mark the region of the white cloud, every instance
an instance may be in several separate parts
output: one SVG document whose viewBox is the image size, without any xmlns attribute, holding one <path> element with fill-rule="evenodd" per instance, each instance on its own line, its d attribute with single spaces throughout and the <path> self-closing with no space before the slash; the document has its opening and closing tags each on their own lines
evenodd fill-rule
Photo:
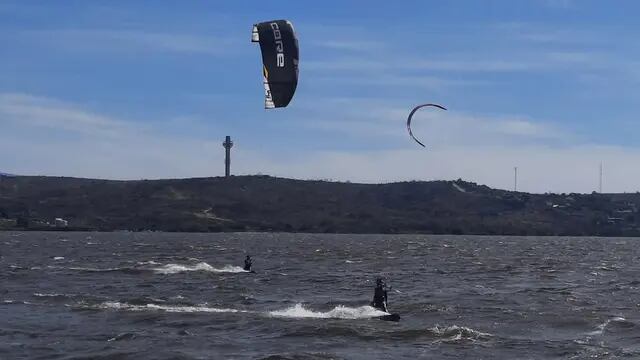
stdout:
<svg viewBox="0 0 640 360">
<path fill-rule="evenodd" d="M 429 77 L 424 75 L 397 75 L 403 72 L 410 71 L 414 72 L 419 71 L 458 73 L 527 73 L 558 70 L 575 69 L 577 65 L 586 68 L 604 67 L 607 62 L 604 56 L 594 53 L 575 51 L 549 51 L 526 54 L 521 54 L 517 56 L 506 56 L 502 59 L 475 59 L 471 56 L 460 54 L 449 59 L 420 59 L 408 57 L 401 63 L 396 63 L 379 60 L 374 56 L 348 57 L 319 60 L 312 60 L 301 65 L 305 71 L 309 70 L 323 73 L 337 71 L 341 71 L 358 74 L 366 74 L 372 79 L 404 77 L 409 80 Z M 443 77 L 429 76 L 433 78 L 445 79 Z"/>
<path fill-rule="evenodd" d="M 424 140 L 431 138 L 431 143 L 438 145 L 457 144 L 461 146 L 468 145 L 500 145 L 536 143 L 546 143 L 551 142 L 565 146 L 573 143 L 576 136 L 547 123 L 536 122 L 515 116 L 496 116 L 492 117 L 472 115 L 464 113 L 450 112 L 449 113 L 429 114 L 423 115 L 422 127 L 430 130 Z M 442 141 L 443 134 L 447 142 Z M 422 121 L 418 116 L 416 122 Z"/>
<path fill-rule="evenodd" d="M 111 51 L 151 51 L 195 54 L 218 55 L 225 54 L 233 43 L 230 39 L 222 40 L 220 36 L 213 34 L 209 36 L 192 34 L 170 33 L 154 32 L 139 30 L 86 29 L 69 29 L 65 30 L 31 31 L 24 33 L 27 37 L 56 47 L 74 51 L 94 51 L 98 52 Z"/>
<path fill-rule="evenodd" d="M 404 127 L 406 109 L 375 104 L 375 100 L 362 100 L 359 107 L 351 107 L 342 124 L 317 122 L 313 117 L 304 123 L 331 127 L 331 131 L 351 133 L 365 139 L 384 140 L 379 149 L 356 151 L 331 150 L 286 152 L 264 151 L 245 144 L 234 148 L 232 169 L 235 174 L 253 174 L 260 173 L 305 179 L 319 178 L 374 183 L 406 180 L 465 179 L 500 188 L 512 188 L 513 166 L 519 166 L 520 190 L 536 192 L 591 192 L 597 185 L 598 163 L 605 162 L 605 191 L 639 191 L 640 169 L 628 165 L 640 162 L 640 149 L 600 146 L 567 140 L 568 134 L 552 126 L 513 116 L 479 117 L 453 112 L 424 112 L 416 121 L 414 129 L 429 148 L 424 149 L 411 142 Z M 219 141 L 202 141 L 192 137 L 168 135 L 127 121 L 93 113 L 79 106 L 46 98 L 17 94 L 0 94 L 0 171 L 22 174 L 57 175 L 116 179 L 173 178 L 219 175 L 223 173 L 223 151 Z M 351 101 L 345 98 L 325 101 L 332 106 Z M 61 132 L 61 136 L 50 136 L 52 129 Z M 549 146 L 548 141 L 557 142 Z"/>
<path fill-rule="evenodd" d="M 75 105 L 48 98 L 12 93 L 0 95 L 0 126 L 4 129 L 0 133 L 0 161 L 10 167 L 13 173 L 57 175 L 119 179 L 129 179 L 207 175 L 210 163 L 210 142 L 175 136 L 169 136 L 137 123 L 94 113 Z"/>
<path fill-rule="evenodd" d="M 385 87 L 395 87 L 403 89 L 424 89 L 436 92 L 458 87 L 483 86 L 492 83 L 488 81 L 457 79 L 444 76 L 414 75 L 397 75 L 386 72 L 380 73 L 364 73 L 360 75 L 338 76 L 323 76 L 313 80 L 317 82 L 332 84 L 362 86 L 367 86 L 371 89 Z"/>
<path fill-rule="evenodd" d="M 527 144 L 538 143 L 548 145 L 568 146 L 579 143 L 580 135 L 554 125 L 550 122 L 534 121 L 523 116 L 507 115 L 493 115 L 471 114 L 452 110 L 444 111 L 433 108 L 423 108 L 414 115 L 412 125 L 414 135 L 420 139 L 431 148 L 437 148 L 454 146 Z M 306 121 L 298 122 L 295 114 L 290 126 L 298 126 L 367 138 L 388 137 L 384 147 L 402 147 L 414 144 L 406 142 L 409 138 L 406 128 L 406 120 L 412 106 L 389 105 L 389 100 L 376 99 L 331 98 L 327 99 L 314 99 L 326 105 L 326 110 L 321 113 L 307 113 L 306 109 L 313 109 L 315 105 L 303 103 L 299 104 L 306 116 Z"/>
<path fill-rule="evenodd" d="M 384 47 L 384 44 L 379 42 L 359 40 L 323 40 L 316 43 L 317 46 L 333 49 L 351 51 L 366 52 L 374 50 L 379 50 Z"/>
<path fill-rule="evenodd" d="M 117 137 L 124 131 L 128 130 L 131 126 L 125 122 L 81 110 L 74 106 L 52 99 L 23 94 L 9 93 L 2 93 L 0 97 L 0 118 L 4 122 L 11 122 L 18 123 L 23 126 L 34 127 L 42 127 L 52 129 L 58 129 L 80 134 L 110 137 Z"/>
<path fill-rule="evenodd" d="M 558 134 L 550 133 L 545 127 L 523 120 L 516 119 L 504 121 L 500 124 L 499 129 L 505 134 L 511 135 L 534 136 L 538 136 L 556 138 Z"/>
<path fill-rule="evenodd" d="M 533 192 L 581 192 L 586 193 L 597 190 L 599 161 L 605 163 L 604 191 L 615 192 L 634 192 L 640 190 L 640 185 L 636 180 L 640 175 L 640 168 L 628 167 L 633 163 L 640 161 L 640 150 L 617 147 L 604 147 L 592 145 L 558 148 L 538 146 L 508 146 L 450 147 L 437 149 L 395 150 L 356 152 L 322 152 L 307 154 L 303 157 L 282 159 L 282 156 L 267 158 L 264 154 L 240 152 L 236 157 L 237 161 L 236 170 L 246 174 L 263 173 L 305 179 L 330 179 L 334 180 L 373 183 L 413 180 L 453 180 L 459 178 L 505 189 L 513 189 L 513 166 L 519 166 L 519 190 Z"/>
<path fill-rule="evenodd" d="M 562 28 L 554 28 L 527 23 L 501 23 L 493 26 L 481 28 L 473 28 L 477 42 L 485 41 L 494 43 L 480 51 L 471 46 L 469 50 L 451 50 L 449 46 L 444 49 L 437 47 L 437 51 L 409 39 L 404 42 L 391 42 L 383 38 L 374 42 L 368 40 L 361 29 L 350 29 L 339 34 L 320 32 L 308 36 L 307 40 L 312 44 L 328 47 L 335 51 L 314 54 L 316 57 L 301 63 L 301 70 L 321 73 L 342 72 L 352 74 L 367 74 L 372 78 L 405 76 L 408 71 L 415 74 L 421 72 L 440 73 L 528 73 L 550 71 L 565 71 L 569 69 L 601 67 L 611 60 L 611 56 L 603 52 L 585 51 L 585 45 L 602 42 L 603 38 L 602 33 Z M 575 45 L 559 52 L 556 43 Z M 456 33 L 446 36 L 460 36 Z M 604 38 L 608 44 L 611 39 Z M 345 40 L 344 33 L 348 34 Z"/>
<path fill-rule="evenodd" d="M 493 26 L 493 30 L 499 34 L 507 35 L 519 41 L 526 40 L 528 47 L 532 44 L 545 45 L 553 45 L 576 46 L 583 47 L 586 45 L 602 45 L 611 44 L 611 33 L 617 33 L 617 36 L 627 34 L 619 32 L 615 27 L 606 27 L 601 25 L 587 29 L 583 28 L 566 27 L 541 23 L 513 22 L 506 23 L 500 23 Z"/>
<path fill-rule="evenodd" d="M 350 57 L 348 58 L 338 58 L 318 60 L 312 60 L 301 62 L 300 67 L 301 71 L 316 71 L 324 73 L 327 71 L 359 71 L 361 72 L 366 71 L 381 70 L 392 66 L 381 61 L 368 59 L 364 57 Z"/>
<path fill-rule="evenodd" d="M 408 68 L 417 69 L 437 71 L 468 72 L 518 72 L 536 70 L 541 68 L 541 64 L 534 61 L 523 61 L 515 59 L 507 60 L 486 60 L 480 59 L 472 60 L 455 60 L 416 60 L 405 64 Z"/>
</svg>

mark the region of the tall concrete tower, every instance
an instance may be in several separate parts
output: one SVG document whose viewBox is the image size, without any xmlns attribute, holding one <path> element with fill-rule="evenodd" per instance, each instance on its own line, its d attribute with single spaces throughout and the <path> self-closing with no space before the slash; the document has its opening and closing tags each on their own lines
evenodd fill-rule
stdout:
<svg viewBox="0 0 640 360">
<path fill-rule="evenodd" d="M 230 154 L 233 143 L 231 140 L 230 136 L 226 136 L 224 143 L 223 141 L 223 146 L 225 149 L 225 177 L 229 177 L 230 175 L 230 167 L 231 159 Z"/>
<path fill-rule="evenodd" d="M 603 181 L 602 183 L 603 177 L 603 164 L 601 160 L 599 170 L 599 193 L 602 193 L 603 189 L 602 187 L 603 185 Z"/>
</svg>

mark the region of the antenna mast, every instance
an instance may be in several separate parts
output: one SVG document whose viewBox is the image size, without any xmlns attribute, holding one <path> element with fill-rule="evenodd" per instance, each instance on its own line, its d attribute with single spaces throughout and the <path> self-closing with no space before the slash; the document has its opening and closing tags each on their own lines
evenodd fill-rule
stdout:
<svg viewBox="0 0 640 360">
<path fill-rule="evenodd" d="M 517 181 L 518 171 L 518 167 L 514 167 L 514 192 L 517 191 Z"/>
</svg>

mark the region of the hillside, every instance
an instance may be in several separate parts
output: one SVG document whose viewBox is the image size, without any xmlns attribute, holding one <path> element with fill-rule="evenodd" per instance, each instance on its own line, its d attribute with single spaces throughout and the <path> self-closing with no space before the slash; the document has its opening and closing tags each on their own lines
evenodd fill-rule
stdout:
<svg viewBox="0 0 640 360">
<path fill-rule="evenodd" d="M 147 230 L 196 232 L 249 231 L 359 233 L 501 234 L 506 235 L 583 235 L 640 236 L 640 220 L 636 205 L 640 203 L 640 194 L 532 194 L 499 190 L 463 181 L 406 182 L 386 184 L 361 184 L 296 180 L 263 176 L 241 176 L 226 178 L 200 178 L 171 180 L 115 181 L 52 177 L 0 176 L 0 229 L 47 230 L 51 229 L 112 231 L 117 230 L 143 231 Z M 55 227 L 55 218 L 67 220 L 68 226 Z"/>
</svg>

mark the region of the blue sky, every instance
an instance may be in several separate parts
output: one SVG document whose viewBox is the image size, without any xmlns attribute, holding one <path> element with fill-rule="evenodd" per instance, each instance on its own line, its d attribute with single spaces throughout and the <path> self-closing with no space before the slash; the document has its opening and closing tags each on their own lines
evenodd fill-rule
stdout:
<svg viewBox="0 0 640 360">
<path fill-rule="evenodd" d="M 239 174 L 261 173 L 306 179 L 334 179 L 376 183 L 401 180 L 466 179 L 501 188 L 512 188 L 514 165 L 520 169 L 519 189 L 534 192 L 589 192 L 597 189 L 599 163 L 604 162 L 606 191 L 640 191 L 640 151 L 636 140 L 640 127 L 635 119 L 640 98 L 640 28 L 637 22 L 640 2 L 619 0 L 615 6 L 598 1 L 546 0 L 516 1 L 274 1 L 0 1 L 0 171 L 34 175 L 58 175 L 122 179 L 215 176 L 223 174 L 221 141 L 229 134 L 235 141 L 233 171 Z M 264 110 L 259 47 L 249 42 L 252 23 L 279 18 L 287 18 L 295 25 L 301 49 L 299 90 L 286 109 Z M 414 121 L 414 133 L 429 146 L 423 150 L 409 139 L 404 123 L 412 105 L 433 101 L 449 107 L 448 112 L 421 111 Z"/>
</svg>

